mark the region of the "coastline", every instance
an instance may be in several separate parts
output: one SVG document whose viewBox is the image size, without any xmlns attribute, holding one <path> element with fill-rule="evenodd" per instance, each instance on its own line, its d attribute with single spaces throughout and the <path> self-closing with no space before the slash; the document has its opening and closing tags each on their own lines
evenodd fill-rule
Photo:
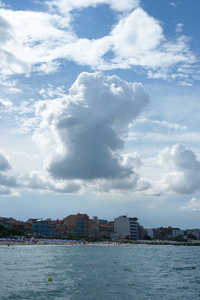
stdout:
<svg viewBox="0 0 200 300">
<path fill-rule="evenodd" d="M 73 241 L 62 241 L 56 240 L 58 241 L 46 240 L 37 240 L 36 242 L 28 241 L 19 241 L 10 240 L 6 241 L 0 241 L 0 246 L 23 246 L 23 245 L 27 246 L 48 245 L 53 245 L 74 246 L 85 246 L 89 245 L 98 246 L 130 246 L 137 245 L 135 246 L 144 245 L 162 245 L 181 246 L 200 246 L 200 241 L 183 242 L 165 241 L 130 241 L 132 242 L 124 241 L 109 241 L 93 242 Z"/>
</svg>

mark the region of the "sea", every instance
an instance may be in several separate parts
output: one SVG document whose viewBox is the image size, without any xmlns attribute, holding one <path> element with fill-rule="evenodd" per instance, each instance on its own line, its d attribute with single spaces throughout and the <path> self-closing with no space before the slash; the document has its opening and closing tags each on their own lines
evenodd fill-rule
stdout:
<svg viewBox="0 0 200 300">
<path fill-rule="evenodd" d="M 127 299 L 142 300 L 146 299 L 151 300 L 193 299 L 197 300 L 200 299 L 200 247 L 190 246 L 154 245 L 97 245 L 75 245 L 71 246 L 61 245 L 46 245 L 0 246 L 0 300 L 14 299 L 39 300 L 54 300 L 58 299 L 87 300 L 104 300 Z"/>
</svg>

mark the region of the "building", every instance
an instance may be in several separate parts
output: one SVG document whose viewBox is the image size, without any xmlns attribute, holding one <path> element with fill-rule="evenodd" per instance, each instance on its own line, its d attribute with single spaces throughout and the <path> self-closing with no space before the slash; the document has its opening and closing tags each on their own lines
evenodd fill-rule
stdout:
<svg viewBox="0 0 200 300">
<path fill-rule="evenodd" d="M 122 238 L 127 238 L 135 240 L 139 239 L 139 227 L 138 220 L 136 217 L 132 218 L 124 215 L 123 216 L 119 216 L 119 217 L 114 219 L 114 232 L 118 234 L 119 238 L 124 239 Z"/>
<path fill-rule="evenodd" d="M 25 222 L 28 223 L 32 225 L 33 223 L 34 222 L 35 222 L 39 219 L 35 218 L 30 218 Z"/>
<path fill-rule="evenodd" d="M 113 226 L 109 224 L 101 224 L 99 225 L 100 231 L 100 235 L 102 238 L 107 237 L 111 238 L 111 234 L 113 233 Z"/>
<path fill-rule="evenodd" d="M 93 220 L 90 220 L 89 225 L 89 234 L 88 236 L 91 240 L 98 241 L 100 237 L 99 223 L 98 225 L 95 221 L 94 223 Z"/>
<path fill-rule="evenodd" d="M 118 233 L 113 232 L 112 234 L 111 232 L 111 239 L 112 241 L 116 241 L 120 238 L 119 237 Z"/>
<path fill-rule="evenodd" d="M 32 226 L 32 230 L 33 234 L 42 235 L 52 235 L 52 231 L 51 226 L 50 226 L 48 221 L 46 220 L 38 219 L 37 221 L 33 222 Z"/>
<path fill-rule="evenodd" d="M 70 215 L 62 220 L 65 226 L 71 226 L 75 228 L 74 232 L 75 236 L 80 237 L 87 237 L 89 233 L 89 216 L 86 214 L 82 214 L 78 213 L 77 215 Z"/>
<path fill-rule="evenodd" d="M 200 241 L 200 229 L 186 229 L 187 235 L 192 235 L 196 237 L 198 241 L 199 239 Z"/>
<path fill-rule="evenodd" d="M 15 223 L 14 221 L 12 228 L 19 229 L 17 230 L 25 231 L 25 223 L 21 221 L 16 221 Z"/>
<path fill-rule="evenodd" d="M 182 237 L 187 238 L 187 232 L 184 230 L 172 229 L 172 237 Z"/>
<path fill-rule="evenodd" d="M 4 226 L 5 227 L 8 229 L 12 228 L 13 227 L 13 223 L 17 222 L 16 221 L 15 219 L 11 218 L 6 218 L 0 217 L 0 219 L 2 223 Z"/>
<path fill-rule="evenodd" d="M 92 222 L 96 223 L 100 225 L 101 224 L 108 224 L 108 221 L 104 219 L 98 219 L 98 217 L 97 216 L 93 216 Z"/>
<path fill-rule="evenodd" d="M 174 232 L 174 236 L 178 236 L 175 234 L 180 233 L 180 228 L 174 228 L 170 226 L 168 227 L 160 227 L 159 229 L 160 235 L 160 239 L 164 239 L 166 240 L 171 237 L 173 236 L 173 232 Z"/>
<path fill-rule="evenodd" d="M 153 229 L 149 228 L 147 229 L 146 230 L 146 235 L 152 239 L 154 239 L 154 234 Z"/>
<path fill-rule="evenodd" d="M 146 229 L 145 231 L 144 227 L 139 224 L 138 225 L 138 236 L 139 234 L 138 238 L 141 240 L 145 238 L 144 237 L 146 234 Z"/>
</svg>

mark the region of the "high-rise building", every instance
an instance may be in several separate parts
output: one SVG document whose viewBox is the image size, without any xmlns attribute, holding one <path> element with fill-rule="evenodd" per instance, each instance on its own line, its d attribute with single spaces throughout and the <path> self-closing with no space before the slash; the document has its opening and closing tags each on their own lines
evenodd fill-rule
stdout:
<svg viewBox="0 0 200 300">
<path fill-rule="evenodd" d="M 127 238 L 135 240 L 139 239 L 139 229 L 138 218 L 134 217 L 128 217 L 124 215 L 123 216 L 119 216 L 119 217 L 114 219 L 114 232 L 118 234 L 119 238 Z"/>
</svg>

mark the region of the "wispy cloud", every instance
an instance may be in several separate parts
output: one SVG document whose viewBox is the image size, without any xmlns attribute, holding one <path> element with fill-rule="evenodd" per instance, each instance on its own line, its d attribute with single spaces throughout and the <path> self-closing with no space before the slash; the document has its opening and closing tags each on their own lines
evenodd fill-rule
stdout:
<svg viewBox="0 0 200 300">
<path fill-rule="evenodd" d="M 173 2 L 169 2 L 171 6 L 172 5 L 173 7 L 177 7 L 177 4 Z"/>
<path fill-rule="evenodd" d="M 184 25 L 182 23 L 178 23 L 176 26 L 176 32 L 179 33 L 183 31 L 183 29 Z"/>
<path fill-rule="evenodd" d="M 6 111 L 4 110 L 9 111 L 12 107 L 12 102 L 11 102 L 8 100 L 4 99 L 0 99 L 0 111 Z"/>
<path fill-rule="evenodd" d="M 138 123 L 148 123 L 152 125 L 158 125 L 158 127 L 164 127 L 170 129 L 174 129 L 175 131 L 178 130 L 184 131 L 188 128 L 186 126 L 178 124 L 179 123 L 169 122 L 167 121 L 153 120 L 142 117 L 140 118 L 138 118 L 135 123 L 137 124 Z"/>
<path fill-rule="evenodd" d="M 139 5 L 140 1 L 141 0 L 126 0 L 122 1 L 114 0 L 89 0 L 85 1 L 79 0 L 72 1 L 74 0 L 68 0 L 67 6 L 65 0 L 54 0 L 52 1 L 46 1 L 46 3 L 49 7 L 52 12 L 56 12 L 57 10 L 61 13 L 59 14 L 64 14 L 68 16 L 69 12 L 75 9 L 82 10 L 80 9 L 86 8 L 91 6 L 96 7 L 99 5 L 104 4 L 108 4 L 111 8 L 112 9 L 118 12 L 126 12 L 131 10 L 135 8 Z"/>
</svg>

